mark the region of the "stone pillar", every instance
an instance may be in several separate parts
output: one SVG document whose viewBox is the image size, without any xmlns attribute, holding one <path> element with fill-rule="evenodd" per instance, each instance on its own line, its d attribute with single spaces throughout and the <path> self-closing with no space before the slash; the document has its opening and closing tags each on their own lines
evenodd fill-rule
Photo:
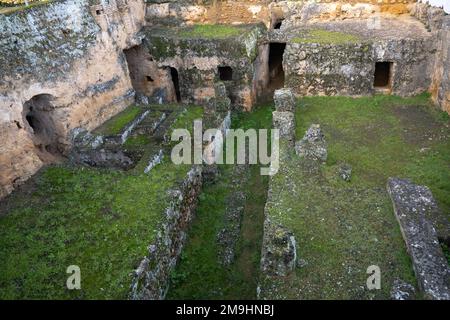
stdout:
<svg viewBox="0 0 450 320">
<path fill-rule="evenodd" d="M 273 112 L 273 127 L 280 130 L 280 138 L 288 141 L 290 145 L 294 146 L 295 140 L 295 117 L 294 113 L 296 101 L 291 89 L 287 88 L 281 88 L 283 89 L 276 90 L 274 94 L 274 99 L 276 111 Z"/>
<path fill-rule="evenodd" d="M 287 112 L 294 112 L 295 110 L 296 103 L 296 99 L 291 89 L 289 88 L 284 88 L 276 90 L 275 89 L 274 95 L 274 99 L 276 111 Z"/>
<path fill-rule="evenodd" d="M 229 121 L 231 105 L 231 102 L 227 95 L 225 84 L 222 82 L 217 82 L 215 85 L 215 97 L 209 99 L 204 108 L 204 130 L 209 129 L 217 129 L 219 135 L 221 133 L 222 137 L 225 138 L 225 132 L 229 127 Z M 215 159 L 215 153 L 222 151 L 223 141 L 220 139 L 212 138 L 211 141 L 204 143 L 204 150 L 209 160 Z M 217 165 L 218 164 L 212 163 L 210 164 L 205 164 L 203 170 L 203 179 L 205 183 L 214 182 L 219 173 Z"/>
</svg>

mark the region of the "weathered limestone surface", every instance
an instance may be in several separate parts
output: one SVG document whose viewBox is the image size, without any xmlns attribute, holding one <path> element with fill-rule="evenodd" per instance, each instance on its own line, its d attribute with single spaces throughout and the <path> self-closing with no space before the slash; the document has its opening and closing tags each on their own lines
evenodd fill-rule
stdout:
<svg viewBox="0 0 450 320">
<path fill-rule="evenodd" d="M 161 24 L 172 25 L 204 23 L 240 24 L 262 22 L 268 27 L 272 26 L 282 18 L 289 24 L 310 21 L 344 20 L 345 19 L 366 18 L 376 14 L 386 14 L 397 15 L 409 13 L 413 4 L 417 0 L 395 0 L 385 1 L 363 0 L 356 1 L 348 0 L 331 1 L 326 0 L 283 1 L 261 0 L 251 0 L 241 1 L 237 0 L 221 1 L 208 0 L 199 2 L 192 0 L 171 1 L 149 0 L 147 10 L 146 18 L 149 24 Z"/>
<path fill-rule="evenodd" d="M 448 113 L 450 113 L 450 16 L 446 16 L 443 20 L 441 29 L 438 30 L 437 44 L 438 48 L 436 54 L 435 64 L 434 68 L 433 81 L 431 87 L 432 98 L 442 109 Z"/>
<path fill-rule="evenodd" d="M 295 148 L 296 154 L 300 157 L 310 160 L 316 161 L 325 162 L 327 158 L 327 152 L 326 143 L 322 132 L 319 124 L 312 124 L 305 134 L 303 138 L 295 143 Z"/>
<path fill-rule="evenodd" d="M 270 0 L 264 0 L 254 1 L 256 0 L 244 1 L 235 0 L 227 1 L 202 1 L 202 2 L 186 0 L 178 1 L 169 1 L 165 2 L 157 0 L 148 1 L 146 18 L 149 24 L 160 24 L 171 25 L 207 23 L 216 23 L 227 24 L 263 22 L 268 23 L 270 20 L 270 11 L 269 6 Z"/>
<path fill-rule="evenodd" d="M 194 215 L 198 195 L 201 189 L 202 181 L 202 176 L 201 166 L 193 166 L 185 179 L 181 183 L 179 188 L 169 191 L 173 198 L 166 210 L 166 218 L 158 234 L 156 241 L 149 245 L 149 253 L 141 262 L 138 268 L 135 272 L 130 295 L 130 299 L 160 300 L 165 298 L 168 288 L 168 282 L 171 272 L 175 266 L 180 253 L 185 243 L 187 229 Z"/>
<path fill-rule="evenodd" d="M 370 20 L 354 20 L 335 22 L 311 23 L 297 28 L 295 32 L 287 30 L 284 36 L 287 43 L 283 63 L 286 74 L 286 86 L 293 88 L 295 94 L 310 95 L 370 95 L 375 92 L 374 83 L 375 63 L 384 61 L 392 62 L 391 81 L 388 87 L 389 92 L 402 96 L 408 96 L 418 94 L 429 90 L 434 67 L 436 48 L 436 40 L 434 34 L 427 32 L 423 24 L 412 18 L 394 19 L 380 18 L 372 28 Z M 315 32 L 320 35 L 314 37 Z"/>
<path fill-rule="evenodd" d="M 261 272 L 268 276 L 288 276 L 295 268 L 297 259 L 296 246 L 296 241 L 294 235 L 285 227 L 280 225 L 276 225 L 271 222 L 270 218 L 265 215 L 264 232 L 261 261 Z"/>
<path fill-rule="evenodd" d="M 415 185 L 410 181 L 397 178 L 389 178 L 387 188 L 392 200 L 395 214 L 400 226 L 406 245 L 408 251 L 411 256 L 415 273 L 420 288 L 429 299 L 450 299 L 450 268 L 440 246 L 436 230 L 430 217 L 434 215 L 436 210 L 437 205 L 428 187 Z"/>
<path fill-rule="evenodd" d="M 274 100 L 276 111 L 287 112 L 293 112 L 295 111 L 296 99 L 291 89 L 289 88 L 283 88 L 281 89 L 275 90 L 274 95 Z"/>
<path fill-rule="evenodd" d="M 146 39 L 143 43 L 151 57 L 158 73 L 173 67 L 177 71 L 181 103 L 205 104 L 210 98 L 215 96 L 214 84 L 219 80 L 223 80 L 234 106 L 241 109 L 250 110 L 256 99 L 256 87 L 253 83 L 255 73 L 259 73 L 257 69 L 260 65 L 256 63 L 259 39 L 264 36 L 265 28 L 261 25 L 248 27 L 242 27 L 242 32 L 239 36 L 227 37 L 223 38 L 219 36 L 201 37 L 195 34 L 191 35 L 192 30 L 188 28 L 145 28 Z M 231 79 L 220 79 L 218 67 L 230 67 L 232 71 Z M 169 91 L 164 85 L 160 87 L 155 87 L 152 92 L 156 93 Z M 159 76 L 148 67 L 148 74 L 153 78 Z M 168 96 L 163 94 L 163 100 L 170 100 L 164 96 Z"/>
<path fill-rule="evenodd" d="M 137 44 L 141 40 L 136 36 L 144 21 L 144 2 L 140 0 L 129 0 L 127 5 L 118 6 L 114 0 L 99 6 L 104 10 L 98 16 L 86 1 L 76 0 L 59 1 L 18 11 L 13 13 L 0 15 L 0 132 L 2 143 L 0 147 L 0 198 L 13 190 L 14 186 L 24 181 L 37 171 L 45 163 L 55 161 L 55 156 L 48 151 L 40 140 L 37 126 L 33 129 L 27 120 L 24 104 L 34 97 L 46 97 L 46 105 L 42 105 L 38 111 L 42 120 L 53 129 L 54 143 L 59 151 L 65 153 L 70 147 L 69 133 L 73 128 L 82 127 L 89 130 L 97 126 L 129 105 L 134 100 L 134 93 L 128 73 L 126 60 L 122 50 Z"/>
<path fill-rule="evenodd" d="M 391 290 L 391 299 L 394 300 L 411 300 L 415 298 L 415 290 L 414 286 L 399 279 L 396 279 Z"/>
<path fill-rule="evenodd" d="M 291 144 L 294 145 L 295 135 L 295 117 L 293 112 L 283 111 L 285 112 L 279 111 L 275 111 L 272 113 L 273 121 L 273 127 L 280 130 L 280 138 L 285 139 Z"/>
</svg>

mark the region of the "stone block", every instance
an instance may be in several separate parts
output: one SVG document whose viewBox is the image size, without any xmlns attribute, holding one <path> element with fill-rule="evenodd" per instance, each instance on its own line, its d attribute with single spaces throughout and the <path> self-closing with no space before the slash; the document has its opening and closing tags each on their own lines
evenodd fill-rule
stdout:
<svg viewBox="0 0 450 320">
<path fill-rule="evenodd" d="M 280 131 L 280 139 L 285 139 L 292 142 L 293 143 L 295 139 L 295 121 L 294 114 L 291 112 L 285 112 L 275 111 L 271 114 L 273 114 L 273 125 L 275 129 L 279 129 Z"/>
<path fill-rule="evenodd" d="M 281 89 L 275 90 L 274 97 L 274 99 L 276 111 L 283 112 L 294 112 L 295 108 L 296 102 L 295 96 L 290 88 L 283 88 Z"/>
<path fill-rule="evenodd" d="M 439 243 L 437 233 L 432 223 L 428 217 L 436 202 L 435 201 L 428 187 L 416 185 L 409 180 L 396 178 L 388 178 L 387 189 L 393 203 L 394 212 L 399 224 L 408 252 L 412 259 L 413 266 L 420 289 L 428 299 L 446 300 L 450 299 L 450 268 Z"/>
<path fill-rule="evenodd" d="M 322 132 L 319 124 L 313 124 L 307 131 L 304 137 L 300 140 L 295 143 L 295 149 L 296 153 L 299 157 L 311 160 L 325 162 L 327 158 L 327 152 L 326 143 Z"/>
</svg>

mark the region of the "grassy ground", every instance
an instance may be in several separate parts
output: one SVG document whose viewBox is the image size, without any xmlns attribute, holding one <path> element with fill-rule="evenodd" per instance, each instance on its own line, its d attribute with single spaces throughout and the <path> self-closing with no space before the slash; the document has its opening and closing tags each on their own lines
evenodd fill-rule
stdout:
<svg viewBox="0 0 450 320">
<path fill-rule="evenodd" d="M 300 36 L 294 37 L 290 42 L 299 43 L 316 43 L 325 44 L 329 43 L 333 44 L 337 44 L 354 43 L 360 41 L 360 39 L 358 36 L 341 32 L 324 30 L 320 29 L 310 30 L 306 32 Z"/>
<path fill-rule="evenodd" d="M 181 259 L 172 276 L 168 299 L 252 299 L 256 297 L 257 278 L 259 267 L 263 220 L 263 211 L 267 193 L 268 178 L 260 175 L 259 166 L 255 165 L 250 166 L 250 178 L 242 188 L 246 194 L 246 200 L 241 228 L 241 235 L 238 241 L 235 262 L 228 268 L 221 266 L 218 259 L 217 233 L 221 230 L 226 207 L 226 199 L 230 192 L 230 182 L 233 169 L 231 165 L 220 165 L 220 178 L 215 184 L 206 186 L 201 194 L 196 216 L 189 234 L 188 242 L 182 253 Z M 242 114 L 233 119 L 233 127 L 246 129 L 251 128 L 271 128 L 271 106 L 264 106 L 249 114 Z"/>
<path fill-rule="evenodd" d="M 426 94 L 410 98 L 404 98 L 380 95 L 379 96 L 355 99 L 343 97 L 331 98 L 321 97 L 301 99 L 296 113 L 297 127 L 296 135 L 299 140 L 312 122 L 321 124 L 329 145 L 328 171 L 333 171 L 334 166 L 342 162 L 347 162 L 351 164 L 354 172 L 353 183 L 368 186 L 384 186 L 389 176 L 398 176 L 412 179 L 416 183 L 429 186 L 444 212 L 450 214 L 450 143 L 449 139 L 450 131 L 450 120 L 447 114 L 434 108 Z"/>
<path fill-rule="evenodd" d="M 185 28 L 179 32 L 179 36 L 187 38 L 218 39 L 222 39 L 226 38 L 235 37 L 241 34 L 247 30 L 243 27 L 226 25 L 216 24 L 209 24 L 211 25 L 203 24 L 199 24 L 191 27 Z"/>
<path fill-rule="evenodd" d="M 164 211 L 169 201 L 167 190 L 176 186 L 187 175 L 190 165 L 174 165 L 168 157 L 148 174 L 142 173 L 149 160 L 150 149 L 155 147 L 148 140 L 139 136 L 126 147 L 145 148 L 144 156 L 134 169 L 127 172 L 89 168 L 76 168 L 65 165 L 55 166 L 44 169 L 27 183 L 0 204 L 0 299 L 50 299 L 126 299 L 131 281 L 131 274 L 147 251 L 147 247 L 154 239 L 160 223 L 165 216 Z M 81 290 L 68 291 L 65 286 L 68 275 L 65 269 L 70 265 L 78 265 L 81 269 Z M 201 108 L 194 107 L 189 109 L 176 121 L 178 126 L 190 127 L 191 119 L 201 117 Z"/>
<path fill-rule="evenodd" d="M 113 117 L 107 121 L 105 123 L 95 130 L 95 133 L 103 135 L 113 135 L 120 134 L 128 124 L 132 121 L 142 112 L 142 108 L 137 106 L 133 105 L 127 108 L 117 115 Z"/>
<path fill-rule="evenodd" d="M 328 144 L 328 161 L 318 172 L 309 171 L 291 149 L 283 151 L 287 157 L 279 172 L 272 180 L 273 193 L 268 204 L 269 215 L 275 221 L 289 228 L 295 235 L 297 243 L 297 255 L 307 265 L 299 268 L 287 279 L 264 279 L 263 284 L 263 297 L 307 299 L 388 299 L 393 282 L 397 277 L 412 284 L 416 283 L 412 268 L 385 186 L 388 176 L 411 178 L 415 183 L 428 185 L 444 210 L 449 213 L 450 185 L 450 133 L 448 117 L 433 109 L 426 95 L 406 99 L 390 96 L 380 96 L 356 99 L 341 97 L 315 97 L 301 99 L 296 110 L 297 139 L 301 138 L 308 127 L 313 123 L 320 123 Z M 381 268 L 381 290 L 368 291 L 366 287 L 367 269 L 372 264 Z M 346 162 L 353 167 L 352 182 L 345 182 L 338 177 L 338 167 Z"/>
</svg>

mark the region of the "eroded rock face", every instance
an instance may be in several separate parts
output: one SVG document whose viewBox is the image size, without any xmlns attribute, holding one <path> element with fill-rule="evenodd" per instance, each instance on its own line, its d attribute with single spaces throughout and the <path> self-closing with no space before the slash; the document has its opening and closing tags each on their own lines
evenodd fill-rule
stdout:
<svg viewBox="0 0 450 320">
<path fill-rule="evenodd" d="M 280 138 L 288 140 L 293 146 L 295 138 L 295 117 L 292 112 L 288 112 L 274 111 L 272 114 L 273 120 L 273 124 L 274 128 L 279 129 L 280 134 Z"/>
<path fill-rule="evenodd" d="M 270 11 L 268 5 L 268 1 L 256 1 L 246 2 L 235 0 L 234 1 L 216 2 L 205 1 L 201 4 L 188 1 L 173 1 L 162 3 L 158 1 L 151 1 L 148 6 L 147 11 L 146 18 L 149 25 L 158 24 L 171 25 L 209 23 L 231 24 L 254 23 L 261 22 L 270 23 Z"/>
<path fill-rule="evenodd" d="M 276 111 L 287 112 L 293 112 L 295 111 L 296 99 L 291 89 L 289 88 L 283 88 L 281 89 L 275 90 L 274 95 L 274 100 Z"/>
<path fill-rule="evenodd" d="M 264 233 L 261 262 L 261 270 L 265 275 L 274 276 L 286 276 L 294 270 L 296 266 L 297 253 L 296 252 L 296 241 L 294 235 L 287 228 L 280 225 L 273 225 L 267 218 L 264 224 Z"/>
<path fill-rule="evenodd" d="M 319 124 L 312 124 L 305 134 L 303 138 L 295 143 L 295 148 L 296 154 L 300 157 L 311 160 L 316 161 L 325 162 L 327 158 L 327 154 L 326 143 L 322 132 Z"/>
<path fill-rule="evenodd" d="M 96 127 L 134 101 L 134 92 L 128 73 L 127 63 L 122 50 L 138 44 L 140 39 L 136 36 L 144 21 L 144 2 L 140 0 L 130 0 L 125 4 L 112 1 L 108 4 L 90 7 L 86 1 L 76 0 L 58 1 L 5 15 L 0 15 L 0 28 L 5 36 L 0 39 L 0 131 L 3 140 L 0 149 L 0 198 L 12 191 L 15 186 L 23 182 L 33 174 L 44 164 L 56 160 L 51 156 L 54 151 L 65 155 L 70 147 L 70 132 L 73 128 L 80 127 L 90 130 Z M 45 95 L 51 97 L 46 104 L 33 111 L 29 109 L 30 103 Z M 45 135 L 32 118 L 36 121 L 45 122 Z M 101 9 L 100 13 L 96 15 L 96 9 Z"/>
<path fill-rule="evenodd" d="M 400 226 L 407 249 L 412 259 L 413 266 L 420 289 L 429 299 L 442 299 L 446 300 L 450 299 L 450 268 L 440 246 L 437 233 L 432 221 L 430 218 L 434 215 L 437 205 L 428 187 L 415 185 L 411 181 L 397 178 L 388 178 L 387 188 L 392 200 L 395 214 Z"/>
<path fill-rule="evenodd" d="M 431 87 L 432 98 L 441 108 L 443 110 L 450 114 L 450 16 L 443 17 L 442 28 L 438 30 L 437 44 L 438 48 L 436 54 L 433 78 L 433 81 Z"/>
</svg>

